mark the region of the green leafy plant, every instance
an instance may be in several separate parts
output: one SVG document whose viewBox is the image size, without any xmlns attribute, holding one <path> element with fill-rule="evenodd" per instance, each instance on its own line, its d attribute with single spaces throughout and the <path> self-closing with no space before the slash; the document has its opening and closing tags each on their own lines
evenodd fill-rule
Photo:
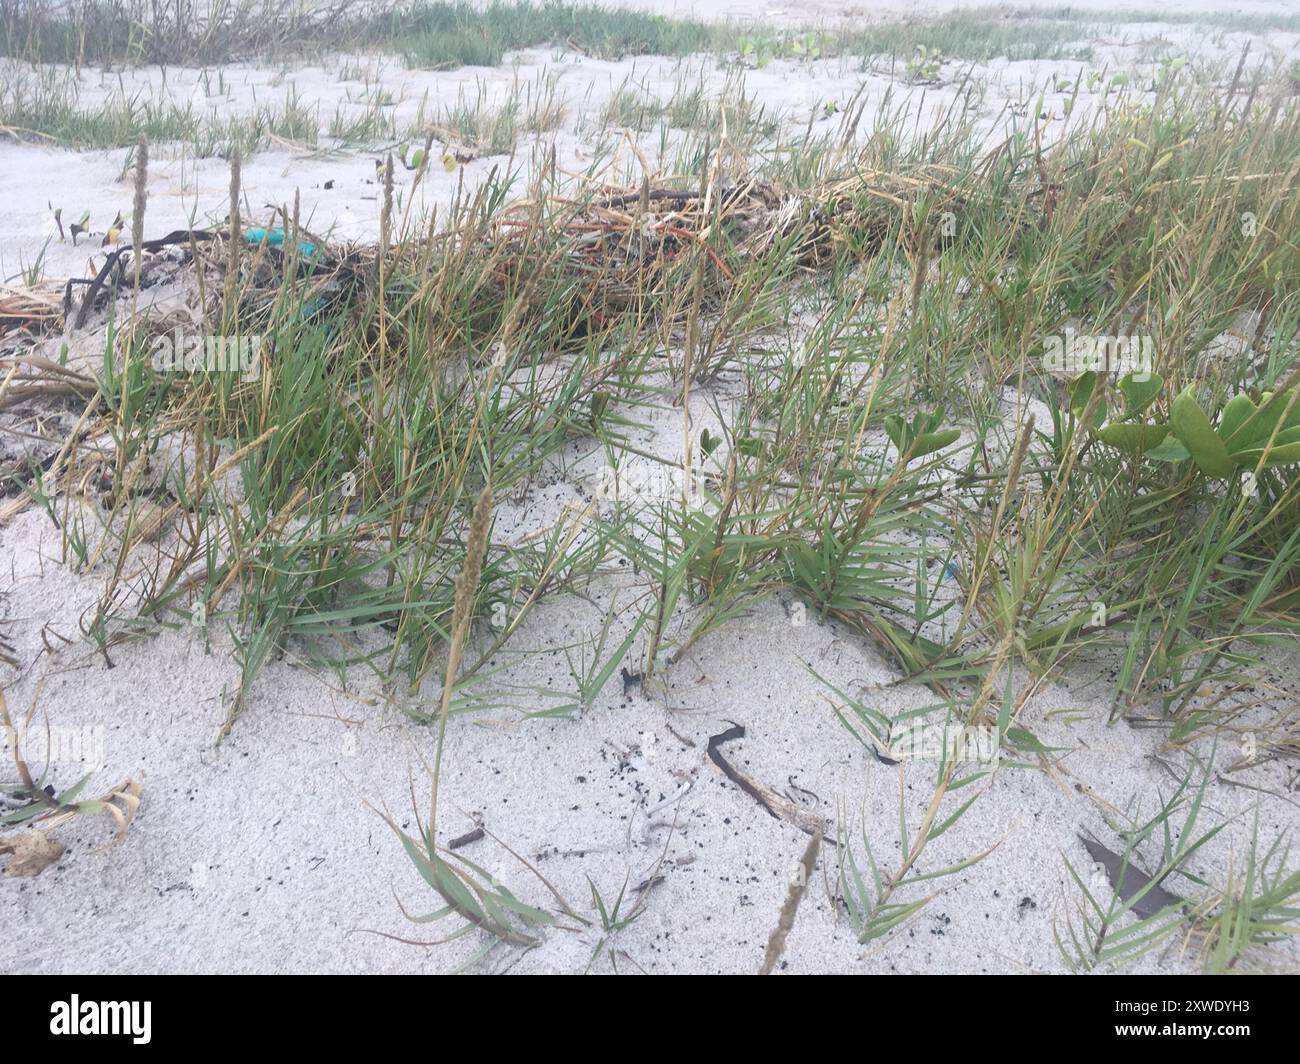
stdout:
<svg viewBox="0 0 1300 1064">
<path fill-rule="evenodd" d="M 1104 443 L 1131 454 L 1141 454 L 1158 446 L 1168 435 L 1168 426 L 1150 423 L 1144 420 L 1145 413 L 1157 397 L 1163 386 L 1162 378 L 1153 374 L 1141 380 L 1130 374 L 1120 379 L 1118 386 L 1125 402 L 1119 417 L 1095 430 L 1097 435 Z M 1101 380 L 1095 372 L 1089 372 L 1077 380 L 1071 389 L 1071 409 L 1076 415 L 1080 414 L 1092 398 Z M 1099 424 L 1106 416 L 1106 402 L 1103 390 L 1096 400 L 1094 424 Z"/>
<path fill-rule="evenodd" d="M 916 83 L 933 82 L 938 80 L 942 65 L 942 57 L 939 49 L 918 44 L 915 52 L 908 60 L 905 70 L 906 77 L 909 82 Z"/>
<path fill-rule="evenodd" d="M 918 412 L 909 422 L 898 415 L 888 415 L 884 422 L 887 434 L 900 454 L 900 465 L 905 466 L 915 460 L 945 448 L 957 440 L 961 434 L 959 429 L 939 429 L 945 412 L 941 409 L 928 414 Z"/>
<path fill-rule="evenodd" d="M 1121 380 L 1119 387 L 1127 403 L 1119 418 L 1096 430 L 1100 440 L 1126 452 L 1169 462 L 1191 459 L 1206 476 L 1225 479 L 1238 471 L 1300 462 L 1300 391 L 1294 387 L 1277 393 L 1263 392 L 1257 405 L 1247 393 L 1238 393 L 1223 407 L 1217 427 L 1196 399 L 1194 387 L 1190 385 L 1173 400 L 1167 423 L 1149 422 L 1142 417 L 1159 393 L 1164 383 L 1157 375 L 1141 382 L 1130 375 Z M 1084 390 L 1090 392 L 1097 382 L 1094 378 Z"/>
</svg>

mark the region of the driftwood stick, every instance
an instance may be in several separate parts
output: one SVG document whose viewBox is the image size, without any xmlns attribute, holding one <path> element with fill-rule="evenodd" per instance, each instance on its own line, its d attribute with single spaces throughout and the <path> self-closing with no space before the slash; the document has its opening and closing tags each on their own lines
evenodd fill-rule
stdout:
<svg viewBox="0 0 1300 1064">
<path fill-rule="evenodd" d="M 73 324 L 74 328 L 78 329 L 83 327 L 90 311 L 112 272 L 119 264 L 122 254 L 129 249 L 120 248 L 107 256 L 104 264 L 94 279 L 90 281 L 87 293 L 82 300 Z M 157 251 L 169 246 L 187 244 L 192 240 L 206 240 L 211 238 L 212 234 L 205 230 L 176 230 L 161 238 L 143 242 L 141 246 L 141 251 Z M 69 280 L 65 289 L 64 303 L 67 308 L 71 306 L 71 290 L 74 280 Z M 83 279 L 75 283 L 86 283 Z"/>
</svg>

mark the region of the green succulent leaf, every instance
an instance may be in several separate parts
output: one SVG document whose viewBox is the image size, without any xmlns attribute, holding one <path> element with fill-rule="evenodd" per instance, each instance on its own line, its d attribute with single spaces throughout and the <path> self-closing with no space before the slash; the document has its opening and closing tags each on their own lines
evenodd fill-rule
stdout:
<svg viewBox="0 0 1300 1064">
<path fill-rule="evenodd" d="M 961 434 L 959 429 L 948 429 L 936 432 L 924 433 L 915 439 L 911 458 L 919 458 L 944 448 L 957 440 Z"/>
<path fill-rule="evenodd" d="M 1107 424 L 1096 433 L 1106 444 L 1131 454 L 1144 454 L 1161 444 L 1167 438 L 1169 430 L 1166 426 L 1143 424 Z"/>
<path fill-rule="evenodd" d="M 1265 467 L 1281 464 L 1290 464 L 1300 460 L 1300 427 L 1295 427 L 1279 433 L 1270 442 L 1267 438 L 1261 446 L 1235 449 L 1231 452 L 1231 458 L 1239 465 L 1249 468 L 1255 468 L 1263 458 Z"/>
<path fill-rule="evenodd" d="M 1225 406 L 1220 418 L 1219 433 L 1226 442 L 1231 443 L 1232 439 L 1238 431 L 1257 411 L 1255 404 L 1246 393 L 1242 393 L 1233 397 Z"/>
<path fill-rule="evenodd" d="M 1264 458 L 1264 467 L 1300 462 L 1300 441 L 1278 446 L 1255 448 L 1235 453 L 1232 458 L 1241 466 L 1253 468 L 1259 464 L 1260 459 Z"/>
<path fill-rule="evenodd" d="M 1097 389 L 1101 379 L 1095 371 L 1087 371 L 1074 381 L 1070 389 L 1070 411 L 1076 417 L 1081 416 Z M 1091 422 L 1091 428 L 1098 428 L 1107 418 L 1107 401 L 1103 390 L 1094 409 Z"/>
<path fill-rule="evenodd" d="M 1215 431 L 1209 418 L 1199 405 L 1190 386 L 1175 399 L 1171 412 L 1170 427 L 1200 469 L 1208 476 L 1225 478 L 1233 474 L 1235 467 L 1223 442 Z"/>
<path fill-rule="evenodd" d="M 1090 400 L 1099 379 L 1096 371 L 1087 371 L 1077 378 L 1070 386 L 1070 411 L 1076 415 L 1080 414 Z"/>
<path fill-rule="evenodd" d="M 958 429 L 938 429 L 945 413 L 942 409 L 928 414 L 918 414 L 909 422 L 894 414 L 885 418 L 886 433 L 900 454 L 910 461 L 946 447 L 961 435 Z"/>
<path fill-rule="evenodd" d="M 1145 457 L 1152 459 L 1166 462 L 1175 463 L 1187 460 L 1192 456 L 1185 446 L 1173 434 L 1168 434 L 1160 444 L 1145 452 Z"/>
<path fill-rule="evenodd" d="M 1160 375 L 1152 374 L 1144 380 L 1138 381 L 1131 373 L 1119 380 L 1119 387 L 1125 398 L 1127 405 L 1124 417 L 1129 418 L 1138 416 L 1148 408 L 1162 389 L 1164 383 Z"/>
<path fill-rule="evenodd" d="M 1271 438 L 1275 431 L 1281 433 L 1300 426 L 1300 397 L 1295 397 L 1293 390 L 1273 395 L 1265 394 L 1262 404 L 1231 431 L 1223 431 L 1224 440 L 1230 449 L 1261 446 Z M 1224 419 L 1228 417 L 1228 411 L 1239 398 L 1235 397 L 1225 408 Z M 1239 415 L 1238 411 L 1234 411 L 1234 421 Z"/>
</svg>

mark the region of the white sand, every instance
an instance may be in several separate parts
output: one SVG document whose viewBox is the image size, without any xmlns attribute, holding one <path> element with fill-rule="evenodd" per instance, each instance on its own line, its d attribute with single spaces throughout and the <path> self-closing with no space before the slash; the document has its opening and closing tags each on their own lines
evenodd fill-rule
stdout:
<svg viewBox="0 0 1300 1064">
<path fill-rule="evenodd" d="M 108 651 L 111 665 L 80 634 L 104 573 L 77 574 L 61 559 L 59 531 L 33 506 L 0 528 L 0 551 L 11 571 L 0 583 L 0 626 L 15 645 L 21 669 L 0 668 L 11 711 L 37 700 L 40 719 L 68 733 L 103 738 L 89 795 L 131 778 L 143 784 L 143 808 L 120 845 L 108 847 L 109 821 L 80 821 L 57 833 L 69 851 L 37 879 L 0 879 L 0 970 L 17 972 L 264 971 L 448 971 L 483 948 L 478 934 L 426 950 L 367 933 L 367 929 L 418 939 L 442 938 L 452 924 L 409 925 L 398 911 L 393 892 L 416 914 L 437 906 L 370 802 L 412 828 L 411 781 L 423 816 L 435 732 L 410 716 L 433 709 L 437 678 L 400 703 L 356 671 L 346 683 L 304 665 L 305 647 L 267 665 L 231 736 L 213 747 L 238 675 L 225 632 L 164 631 Z M 573 689 L 563 650 L 594 636 L 613 597 L 630 602 L 632 579 L 608 577 L 591 590 L 591 602 L 569 597 L 544 602 L 495 661 L 504 667 L 475 692 L 504 705 L 455 719 L 449 730 L 440 832 L 445 842 L 478 820 L 546 876 L 580 913 L 593 917 L 589 879 L 607 900 L 657 874 L 642 916 L 608 943 L 593 966 L 657 972 L 745 972 L 757 969 L 806 835 L 769 814 L 707 762 L 706 739 L 738 721 L 749 734 L 722 749 L 736 767 L 842 826 L 861 860 L 864 831 L 883 866 L 897 861 L 899 792 L 915 827 L 932 791 L 933 764 L 887 767 L 864 750 L 834 717 L 831 693 L 809 670 L 891 715 L 933 702 L 857 636 L 811 615 L 799 626 L 782 600 L 767 599 L 704 640 L 645 691 L 614 677 L 592 707 L 570 719 L 523 719 L 568 700 L 542 694 Z M 982 863 L 928 888 L 941 893 L 912 923 L 882 943 L 860 947 L 836 897 L 836 858 L 825 851 L 787 947 L 788 972 L 1060 971 L 1052 928 L 1079 896 L 1066 871 L 1067 859 L 1105 890 L 1075 834 L 1085 827 L 1116 848 L 1101 811 L 1151 814 L 1190 760 L 1163 749 L 1160 731 L 1107 724 L 1109 677 L 1100 671 L 1037 692 L 1019 723 L 1057 751 L 1048 769 L 1001 764 L 968 817 L 925 851 L 918 871 L 930 871 L 998 845 Z M 105 221 L 131 205 L 121 151 L 84 153 L 0 143 L 0 198 L 6 205 L 5 273 L 41 250 L 51 202 Z M 378 211 L 371 153 L 322 158 L 275 150 L 249 160 L 244 182 L 251 203 L 285 203 L 298 188 L 315 227 L 346 239 L 374 239 Z M 1231 774 L 1241 786 L 1211 785 L 1203 825 L 1241 816 L 1195 859 L 1205 879 L 1221 883 L 1248 839 L 1255 806 L 1265 840 L 1297 826 L 1294 771 L 1276 761 Z M 177 156 L 151 167 L 149 233 L 223 217 L 225 164 Z M 601 458 L 576 446 L 549 473 L 499 509 L 494 540 L 508 543 L 591 498 Z M 777 64 L 748 75 L 746 87 L 788 110 L 796 125 L 829 94 L 848 94 L 872 78 L 835 63 L 796 71 Z M 484 963 L 491 970 L 582 972 L 602 935 L 551 928 L 535 951 L 496 949 Z M 632 71 L 662 93 L 675 81 L 676 63 L 617 63 L 567 62 L 560 82 L 592 109 Z M 408 72 L 394 62 L 381 76 L 408 109 L 426 92 L 445 102 L 477 78 L 504 86 L 510 71 Z M 486 838 L 462 850 L 530 903 L 552 905 L 544 886 L 497 844 Z M 992 97 L 1029 98 L 1055 64 L 1000 64 Z M 307 67 L 287 74 L 302 94 L 320 98 L 325 122 L 348 87 L 331 71 Z M 681 447 L 681 413 L 667 408 L 648 417 L 642 446 L 665 455 Z M 1279 709 L 1300 703 L 1300 670 L 1292 653 L 1278 656 L 1270 694 Z M 98 246 L 74 250 L 56 241 L 47 248 L 47 274 L 81 273 Z M 727 383 L 696 391 L 691 410 L 697 426 L 732 399 Z M 265 88 L 278 72 L 245 67 L 226 72 L 241 99 Z M 770 5 L 729 3 L 691 8 L 698 14 L 779 18 Z M 1186 971 L 1196 959 L 1170 950 L 1142 962 L 1143 970 Z M 590 149 L 577 133 L 560 134 L 561 158 L 577 169 Z M 520 57 L 521 79 L 552 68 L 549 52 Z M 850 5 L 800 5 L 798 17 L 852 15 Z M 426 201 L 446 200 L 456 175 L 433 174 Z M 1275 948 L 1262 963 L 1295 967 L 1300 953 Z M 62 785 L 84 770 L 63 760 L 53 767 Z M 169 86 L 184 92 L 193 72 L 171 70 Z M 466 176 L 481 180 L 495 160 L 470 162 Z M 1220 772 L 1240 754 L 1219 747 Z M 672 628 L 688 631 L 694 606 Z M 1276 10 L 1261 0 L 1240 10 Z M 610 646 L 627 631 L 620 616 Z M 627 665 L 644 656 L 639 639 Z"/>
</svg>

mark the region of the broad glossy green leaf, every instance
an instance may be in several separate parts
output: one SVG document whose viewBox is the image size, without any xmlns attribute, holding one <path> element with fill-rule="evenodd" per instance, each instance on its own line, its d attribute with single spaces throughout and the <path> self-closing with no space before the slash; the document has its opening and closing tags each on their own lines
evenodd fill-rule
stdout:
<svg viewBox="0 0 1300 1064">
<path fill-rule="evenodd" d="M 1164 382 L 1159 375 L 1151 374 L 1146 380 L 1138 381 L 1131 373 L 1119 380 L 1119 387 L 1125 398 L 1127 405 L 1125 417 L 1133 417 L 1139 415 L 1151 404 L 1162 389 Z"/>
<path fill-rule="evenodd" d="M 1171 434 L 1166 436 L 1162 442 L 1145 453 L 1146 458 L 1173 463 L 1187 460 L 1191 457 L 1189 452 L 1178 439 L 1177 437 Z"/>
<path fill-rule="evenodd" d="M 1226 444 L 1232 449 L 1240 449 L 1252 446 L 1260 446 L 1270 438 L 1276 429 L 1279 433 L 1300 426 L 1300 397 L 1295 397 L 1293 390 L 1273 395 L 1266 394 L 1262 403 L 1254 413 L 1245 418 L 1232 433 L 1223 432 Z M 1227 406 L 1236 402 L 1236 396 Z"/>
<path fill-rule="evenodd" d="M 1166 426 L 1143 424 L 1129 424 L 1122 423 L 1107 425 L 1097 431 L 1097 435 L 1107 444 L 1130 454 L 1144 454 L 1164 441 L 1169 431 Z"/>
<path fill-rule="evenodd" d="M 1233 397 L 1225 406 L 1220 419 L 1219 431 L 1221 436 L 1230 447 L 1233 435 L 1256 413 L 1257 407 L 1247 394 L 1242 393 Z"/>
<path fill-rule="evenodd" d="M 1171 429 L 1186 448 L 1197 465 L 1206 475 L 1223 478 L 1233 474 L 1235 467 L 1223 442 L 1219 437 L 1209 419 L 1196 400 L 1190 386 L 1175 399 L 1171 412 Z"/>
<path fill-rule="evenodd" d="M 1292 442 L 1287 444 L 1248 449 L 1233 453 L 1232 458 L 1237 464 L 1247 468 L 1252 468 L 1259 464 L 1260 459 L 1264 458 L 1264 466 L 1270 466 L 1300 462 L 1300 442 Z"/>
<path fill-rule="evenodd" d="M 960 429 L 950 429 L 926 433 L 918 437 L 914 442 L 912 453 L 912 458 L 919 458 L 944 448 L 957 440 L 960 436 Z"/>
</svg>

